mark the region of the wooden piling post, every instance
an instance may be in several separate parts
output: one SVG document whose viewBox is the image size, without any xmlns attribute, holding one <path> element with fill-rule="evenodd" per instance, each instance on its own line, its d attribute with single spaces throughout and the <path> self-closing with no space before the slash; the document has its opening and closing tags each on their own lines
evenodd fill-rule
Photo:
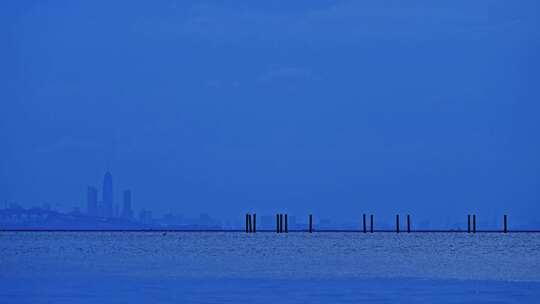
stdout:
<svg viewBox="0 0 540 304">
<path fill-rule="evenodd" d="M 279 233 L 279 214 L 276 214 L 276 233 Z"/>
<path fill-rule="evenodd" d="M 466 232 L 470 233 L 471 231 L 471 216 L 472 215 L 468 214 L 468 231 Z"/>
<path fill-rule="evenodd" d="M 363 232 L 365 233 L 367 232 L 366 225 L 366 214 L 363 214 Z"/>
<path fill-rule="evenodd" d="M 283 214 L 280 214 L 279 217 L 280 217 L 279 220 L 280 224 L 279 222 L 279 229 L 280 233 L 283 233 Z"/>
<path fill-rule="evenodd" d="M 373 233 L 374 231 L 374 216 L 372 213 L 370 216 L 370 233 Z"/>
<path fill-rule="evenodd" d="M 253 233 L 257 232 L 256 231 L 256 213 L 254 213 L 253 216 Z"/>
<path fill-rule="evenodd" d="M 309 217 L 309 233 L 312 233 L 312 214 L 310 214 Z"/>
<path fill-rule="evenodd" d="M 252 223 L 252 218 L 251 214 L 248 214 L 249 231 L 250 233 L 253 232 Z"/>
<path fill-rule="evenodd" d="M 507 216 L 505 213 L 504 218 L 504 233 L 507 233 L 508 232 L 507 225 Z"/>
<path fill-rule="evenodd" d="M 473 233 L 476 233 L 476 214 L 474 214 L 473 217 Z"/>
<path fill-rule="evenodd" d="M 285 214 L 285 233 L 288 233 L 288 214 Z"/>
<path fill-rule="evenodd" d="M 410 226 L 411 228 L 410 223 L 410 215 L 407 215 L 407 232 L 410 233 L 411 231 Z"/>
<path fill-rule="evenodd" d="M 249 233 L 249 227 L 248 218 L 248 214 L 246 214 L 245 217 L 245 232 L 248 233 Z"/>
<path fill-rule="evenodd" d="M 396 217 L 396 233 L 399 233 L 399 227 L 400 229 L 399 224 L 399 214 L 397 214 Z"/>
</svg>

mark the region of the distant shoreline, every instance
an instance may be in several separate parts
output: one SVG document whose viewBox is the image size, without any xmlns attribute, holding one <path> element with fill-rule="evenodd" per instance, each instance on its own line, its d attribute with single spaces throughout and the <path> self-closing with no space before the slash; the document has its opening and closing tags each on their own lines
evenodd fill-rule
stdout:
<svg viewBox="0 0 540 304">
<path fill-rule="evenodd" d="M 0 229 L 0 232 L 163 232 L 229 232 L 233 233 L 236 232 L 247 233 L 242 229 L 203 229 L 199 230 L 189 229 Z M 414 233 L 453 233 L 476 234 L 472 232 L 469 233 L 465 230 L 412 230 L 409 232 L 405 231 L 401 231 L 398 233 L 394 230 L 374 230 L 373 233 L 409 234 Z M 324 230 L 313 230 L 313 233 L 348 233 L 373 234 L 369 231 L 364 233 L 362 230 L 334 229 L 326 229 Z M 508 230 L 508 233 L 540 233 L 540 230 Z M 500 230 L 477 230 L 476 233 L 499 233 L 504 234 L 504 231 Z M 277 234 L 275 230 L 267 229 L 258 229 L 256 233 L 275 233 Z M 288 233 L 309 233 L 309 230 L 289 230 Z M 282 235 L 287 233 L 278 233 Z"/>
</svg>

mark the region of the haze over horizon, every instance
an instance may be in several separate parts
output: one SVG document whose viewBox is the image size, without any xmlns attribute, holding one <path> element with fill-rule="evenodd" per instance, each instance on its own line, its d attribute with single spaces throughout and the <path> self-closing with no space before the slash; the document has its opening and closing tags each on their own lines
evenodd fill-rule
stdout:
<svg viewBox="0 0 540 304">
<path fill-rule="evenodd" d="M 132 189 L 134 209 L 152 209 L 159 215 L 170 211 L 188 216 L 204 213 L 241 224 L 245 211 L 266 214 L 285 212 L 299 216 L 311 214 L 337 222 L 358 221 L 363 213 L 373 213 L 391 223 L 393 214 L 410 214 L 419 221 L 429 219 L 433 225 L 443 226 L 464 220 L 467 213 L 477 213 L 480 220 L 501 219 L 503 213 L 510 214 L 510 222 L 540 228 L 540 119 L 540 54 L 538 2 L 460 1 L 429 3 L 422 1 L 309 1 L 287 2 L 279 1 L 222 3 L 217 1 L 170 1 L 159 3 L 132 0 L 129 5 L 97 1 L 9 2 L 0 3 L 0 34 L 5 42 L 0 50 L 0 139 L 0 201 L 16 201 L 28 207 L 46 202 L 85 208 L 86 189 L 90 184 L 99 187 L 107 170 L 113 174 L 115 202 L 120 202 L 122 189 Z"/>
</svg>

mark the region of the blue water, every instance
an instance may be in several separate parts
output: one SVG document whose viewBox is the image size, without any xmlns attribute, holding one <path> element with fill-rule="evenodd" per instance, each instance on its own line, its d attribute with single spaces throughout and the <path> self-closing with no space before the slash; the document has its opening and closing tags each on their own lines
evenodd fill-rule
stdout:
<svg viewBox="0 0 540 304">
<path fill-rule="evenodd" d="M 271 302 L 292 303 L 425 302 L 450 303 L 540 303 L 540 234 L 529 233 L 511 234 L 414 233 L 410 234 L 378 233 L 373 234 L 353 233 L 294 233 L 278 235 L 274 233 L 199 233 L 97 232 L 4 232 L 0 234 L 0 303 L 146 303 L 150 302 L 171 303 L 193 302 L 202 303 L 267 303 Z"/>
</svg>

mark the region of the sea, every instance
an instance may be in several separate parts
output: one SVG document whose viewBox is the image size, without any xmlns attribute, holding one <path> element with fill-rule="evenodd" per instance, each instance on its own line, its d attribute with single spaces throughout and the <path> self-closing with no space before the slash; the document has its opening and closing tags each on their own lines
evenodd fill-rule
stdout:
<svg viewBox="0 0 540 304">
<path fill-rule="evenodd" d="M 284 233 L 260 232 L 247 234 L 242 232 L 20 232 L 0 232 L 0 303 L 284 303 L 540 303 L 540 233 L 409 233 L 307 232 Z"/>
</svg>

